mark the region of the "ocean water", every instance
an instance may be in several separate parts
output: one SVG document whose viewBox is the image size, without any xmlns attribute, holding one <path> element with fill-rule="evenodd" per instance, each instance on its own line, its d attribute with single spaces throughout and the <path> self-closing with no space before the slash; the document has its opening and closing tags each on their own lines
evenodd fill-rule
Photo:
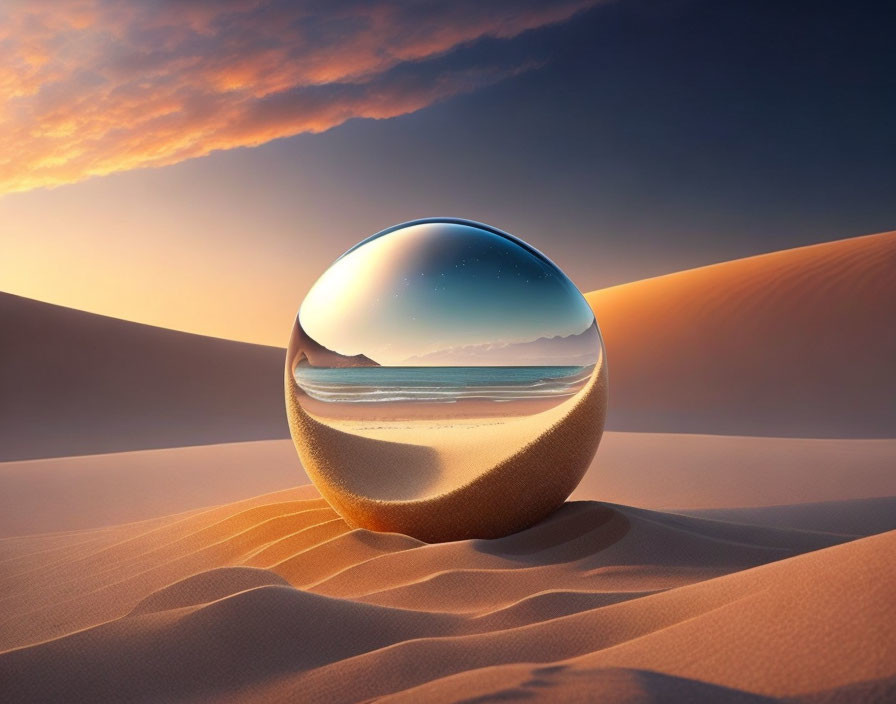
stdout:
<svg viewBox="0 0 896 704">
<path fill-rule="evenodd" d="M 349 403 L 394 402 L 435 402 L 450 403 L 467 399 L 486 400 L 498 402 L 544 398 L 560 400 L 576 393 L 590 377 L 595 366 L 539 366 L 533 367 L 515 366 L 493 367 L 381 367 L 319 368 L 300 366 L 294 372 L 296 382 L 303 391 L 313 398 L 321 401 Z"/>
</svg>

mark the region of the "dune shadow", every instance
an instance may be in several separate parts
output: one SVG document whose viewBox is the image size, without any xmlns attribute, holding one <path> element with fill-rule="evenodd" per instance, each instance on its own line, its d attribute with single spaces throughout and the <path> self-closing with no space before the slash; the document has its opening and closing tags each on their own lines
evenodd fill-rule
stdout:
<svg viewBox="0 0 896 704">
<path fill-rule="evenodd" d="M 543 520 L 529 528 L 502 538 L 486 540 L 478 539 L 470 541 L 472 548 L 479 552 L 534 565 L 551 564 L 576 561 L 596 554 L 612 546 L 624 537 L 630 529 L 630 523 L 622 513 L 602 503 L 591 501 L 567 502 Z"/>
<path fill-rule="evenodd" d="M 537 700 L 542 701 L 611 701 L 620 704 L 642 704 L 648 702 L 688 702 L 694 704 L 771 704 L 783 700 L 688 678 L 647 670 L 620 668 L 575 668 L 564 665 L 532 668 L 529 679 L 517 685 L 471 698 L 456 700 L 461 704 L 484 704 L 492 702 Z"/>
<path fill-rule="evenodd" d="M 153 592 L 139 602 L 125 617 L 130 617 L 208 603 L 246 590 L 264 586 L 289 586 L 288 582 L 277 574 L 268 570 L 245 566 L 231 566 L 212 569 L 198 573 Z"/>
</svg>

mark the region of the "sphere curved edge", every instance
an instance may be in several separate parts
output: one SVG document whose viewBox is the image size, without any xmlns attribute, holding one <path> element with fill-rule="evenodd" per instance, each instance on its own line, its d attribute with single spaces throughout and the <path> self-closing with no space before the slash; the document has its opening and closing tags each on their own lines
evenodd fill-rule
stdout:
<svg viewBox="0 0 896 704">
<path fill-rule="evenodd" d="M 607 369 L 603 344 L 594 314 L 582 295 L 553 262 L 518 239 L 488 226 L 452 218 L 414 221 L 381 232 L 344 253 L 315 283 L 299 310 L 287 352 L 284 381 L 289 428 L 306 473 L 324 497 L 352 527 L 401 533 L 429 542 L 500 537 L 533 525 L 561 505 L 586 473 L 601 438 L 607 409 Z"/>
</svg>

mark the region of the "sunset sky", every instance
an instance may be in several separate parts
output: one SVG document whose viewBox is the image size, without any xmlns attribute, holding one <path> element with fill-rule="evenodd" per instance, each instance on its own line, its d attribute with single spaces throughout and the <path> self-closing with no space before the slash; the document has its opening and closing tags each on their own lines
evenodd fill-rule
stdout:
<svg viewBox="0 0 896 704">
<path fill-rule="evenodd" d="M 514 2 L 375 0 L 368 2 L 9 0 L 0 4 L 0 290 L 151 324 L 267 344 L 284 345 L 300 302 L 318 275 L 347 248 L 380 229 L 422 216 L 449 215 L 484 221 L 529 241 L 557 262 L 583 291 L 732 258 L 896 228 L 896 54 L 893 50 L 894 20 L 879 2 L 660 0 Z"/>
</svg>

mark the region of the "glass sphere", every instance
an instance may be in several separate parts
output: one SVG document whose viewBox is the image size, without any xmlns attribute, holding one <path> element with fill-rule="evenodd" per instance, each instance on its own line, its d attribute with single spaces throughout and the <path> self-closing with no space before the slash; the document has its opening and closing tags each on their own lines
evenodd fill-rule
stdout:
<svg viewBox="0 0 896 704">
<path fill-rule="evenodd" d="M 285 378 L 287 411 L 292 435 L 306 472 L 327 500 L 352 526 L 407 534 L 426 541 L 498 537 L 528 527 L 562 504 L 587 470 L 602 434 L 607 400 L 607 374 L 603 344 L 593 312 L 580 292 L 555 264 L 525 242 L 489 226 L 465 220 L 440 218 L 403 223 L 366 239 L 339 257 L 311 288 L 298 312 L 287 353 Z"/>
</svg>

